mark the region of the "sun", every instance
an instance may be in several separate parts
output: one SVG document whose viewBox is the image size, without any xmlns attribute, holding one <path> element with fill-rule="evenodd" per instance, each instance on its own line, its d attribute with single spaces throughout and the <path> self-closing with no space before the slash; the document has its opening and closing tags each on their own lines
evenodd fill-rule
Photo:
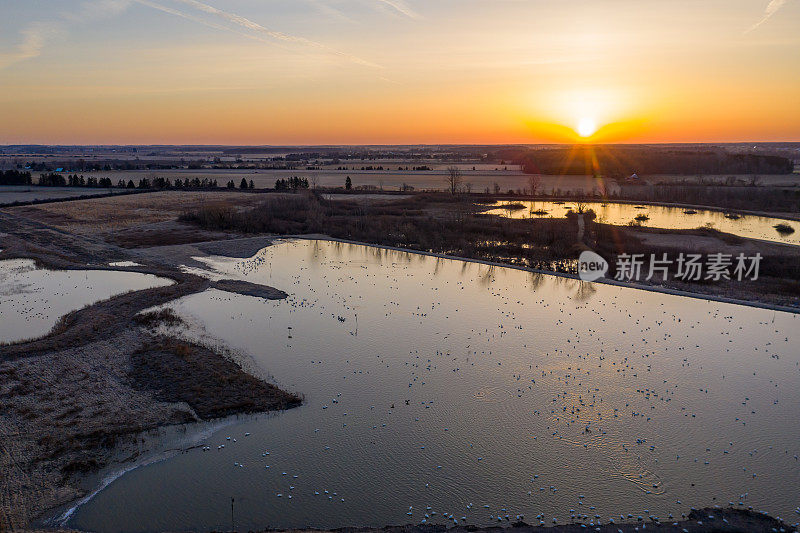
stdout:
<svg viewBox="0 0 800 533">
<path fill-rule="evenodd" d="M 597 126 L 595 120 L 589 117 L 585 117 L 580 119 L 576 130 L 578 134 L 582 137 L 587 138 L 594 134 L 597 130 Z"/>
</svg>

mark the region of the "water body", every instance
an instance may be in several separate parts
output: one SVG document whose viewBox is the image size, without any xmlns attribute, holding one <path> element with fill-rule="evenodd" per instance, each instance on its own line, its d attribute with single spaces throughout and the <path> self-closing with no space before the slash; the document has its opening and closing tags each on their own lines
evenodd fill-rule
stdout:
<svg viewBox="0 0 800 533">
<path fill-rule="evenodd" d="M 60 318 L 72 311 L 125 292 L 169 285 L 174 281 L 146 274 L 127 272 L 92 270 L 76 270 L 66 271 L 38 269 L 32 260 L 24 259 L 0 261 L 0 343 L 16 342 L 45 336 L 55 325 Z"/>
<path fill-rule="evenodd" d="M 625 225 L 636 223 L 646 227 L 670 229 L 694 229 L 700 227 L 709 226 L 719 231 L 745 237 L 795 245 L 800 245 L 800 222 L 777 218 L 738 214 L 739 218 L 728 218 L 725 213 L 718 211 L 670 207 L 651 205 L 641 205 L 607 202 L 580 202 L 588 209 L 594 210 L 597 215 L 597 221 L 615 225 Z M 498 202 L 486 213 L 512 218 L 545 218 L 550 217 L 563 218 L 570 209 L 577 210 L 577 202 L 562 202 L 542 201 L 526 202 Z M 787 224 L 795 230 L 792 234 L 780 234 L 774 226 L 781 223 Z M 510 210 L 504 207 L 510 204 L 523 204 L 524 208 Z M 636 217 L 643 215 L 650 217 L 646 220 L 636 221 Z M 686 211 L 696 211 L 692 215 Z"/>
<path fill-rule="evenodd" d="M 231 527 L 231 497 L 236 528 L 372 526 L 426 522 L 487 525 L 523 514 L 528 523 L 569 521 L 571 514 L 618 519 L 624 514 L 680 517 L 691 506 L 719 505 L 751 506 L 791 519 L 799 501 L 800 455 L 800 319 L 797 315 L 534 274 L 519 270 L 333 242 L 292 240 L 263 249 L 251 259 L 213 258 L 205 260 L 213 275 L 272 285 L 292 294 L 286 301 L 272 301 L 211 290 L 174 302 L 177 312 L 233 348 L 247 354 L 282 387 L 305 394 L 304 406 L 275 415 L 243 420 L 208 437 L 201 448 L 128 472 L 76 511 L 68 525 L 94 531 L 210 530 Z"/>
</svg>

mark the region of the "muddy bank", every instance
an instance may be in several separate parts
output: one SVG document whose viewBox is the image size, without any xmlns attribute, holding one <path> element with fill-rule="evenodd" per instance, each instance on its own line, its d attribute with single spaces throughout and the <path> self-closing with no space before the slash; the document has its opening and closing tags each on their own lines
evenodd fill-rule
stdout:
<svg viewBox="0 0 800 533">
<path fill-rule="evenodd" d="M 117 463 L 135 459 L 141 453 L 137 437 L 143 432 L 166 425 L 206 421 L 227 415 L 285 409 L 299 404 L 301 399 L 247 373 L 234 361 L 203 346 L 154 335 L 141 327 L 127 327 L 62 348 L 52 348 L 0 360 L 0 444 L 1 460 L 0 524 L 9 529 L 24 527 L 46 510 L 82 497 L 81 481 L 84 476 Z"/>
<path fill-rule="evenodd" d="M 166 276 L 176 282 L 168 292 L 143 292 L 124 295 L 71 314 L 51 337 L 7 348 L 17 351 L 6 358 L 5 346 L 0 355 L 0 529 L 23 528 L 45 510 L 76 499 L 86 493 L 81 484 L 87 474 L 117 464 L 129 465 L 141 455 L 141 430 L 173 424 L 206 420 L 226 413 L 288 408 L 293 402 L 276 389 L 260 388 L 235 363 L 206 348 L 153 333 L 152 325 L 134 318 L 140 310 L 211 287 L 213 282 L 178 271 L 179 257 L 212 253 L 227 255 L 234 249 L 249 257 L 251 248 L 268 244 L 268 237 L 181 245 L 176 247 L 156 246 L 127 250 L 97 236 L 77 236 L 49 227 L 39 227 L 27 221 L 9 230 L 0 212 L 0 231 L 13 233 L 10 239 L 4 238 L 0 249 L 16 238 L 4 254 L 32 257 L 43 264 L 61 268 L 85 268 L 114 260 L 135 260 L 143 265 L 127 269 Z M 267 401 L 239 392 L 253 386 Z M 706 531 L 701 524 L 685 523 L 688 531 Z M 748 523 L 745 531 L 758 531 L 757 525 Z M 425 533 L 429 529 L 412 527 L 407 530 Z M 197 229 L 197 236 L 211 235 Z M 191 390 L 197 381 L 204 386 Z M 637 525 L 622 530 L 631 532 Z"/>
<path fill-rule="evenodd" d="M 185 403 L 193 410 L 199 420 L 205 420 L 243 413 L 250 413 L 289 408 L 299 404 L 302 398 L 281 390 L 276 387 L 242 371 L 236 363 L 207 348 L 164 336 L 157 336 L 149 339 L 131 355 L 131 369 L 129 375 L 133 388 L 140 391 L 152 391 L 157 400 L 170 403 Z"/>
<path fill-rule="evenodd" d="M 605 258 L 609 265 L 609 277 L 614 277 L 619 259 L 635 254 L 643 260 L 638 286 L 661 290 L 675 290 L 703 297 L 721 298 L 796 309 L 800 308 L 800 247 L 740 238 L 707 229 L 679 230 L 661 230 L 611 225 L 598 222 L 590 213 L 563 218 L 512 219 L 477 213 L 486 207 L 456 197 L 440 195 L 417 195 L 404 200 L 366 206 L 346 201 L 329 202 L 323 196 L 308 194 L 286 199 L 266 199 L 260 207 L 236 210 L 232 206 L 208 205 L 183 213 L 182 220 L 206 231 L 233 231 L 252 235 L 277 234 L 286 236 L 323 233 L 342 240 L 508 265 L 561 274 L 577 274 L 577 255 L 589 248 Z M 688 248 L 707 256 L 724 251 L 733 258 L 744 253 L 761 255 L 758 278 L 740 281 L 723 278 L 709 282 L 708 276 L 698 280 L 680 280 L 677 258 L 687 250 L 683 239 L 693 240 L 695 246 Z M 673 259 L 666 275 L 647 276 L 651 258 L 661 258 L 664 254 Z"/>
<path fill-rule="evenodd" d="M 587 531 L 598 531 L 606 533 L 632 533 L 641 531 L 670 532 L 680 531 L 692 533 L 759 533 L 792 532 L 798 531 L 797 527 L 788 525 L 782 521 L 758 512 L 740 509 L 726 509 L 707 508 L 693 511 L 679 521 L 659 521 L 647 517 L 628 519 L 624 522 L 612 524 L 603 519 L 600 526 L 589 520 L 580 521 L 576 519 L 569 524 L 541 526 L 538 520 L 527 520 L 535 525 L 528 524 L 524 521 L 518 521 L 508 526 L 486 527 L 469 526 L 423 525 L 390 526 L 382 528 L 366 528 L 348 527 L 329 530 L 307 529 L 277 530 L 268 529 L 258 533 L 441 533 L 532 533 L 538 531 L 546 531 L 554 533 L 565 533 Z"/>
<path fill-rule="evenodd" d="M 141 311 L 212 287 L 212 281 L 182 271 L 154 255 L 140 265 L 125 270 L 153 274 L 176 282 L 169 286 L 122 294 L 64 315 L 50 334 L 37 340 L 0 346 L 0 531 L 26 529 L 47 511 L 79 499 L 93 489 L 82 481 L 100 470 L 130 463 L 147 453 L 142 434 L 167 425 L 209 421 L 230 415 L 285 409 L 301 404 L 302 399 L 244 371 L 235 354 L 173 338 L 156 327 L 163 323 L 171 326 L 168 315 L 142 319 Z M 2 239 L 0 259 L 30 258 L 43 267 L 57 269 L 107 269 L 110 261 L 138 259 L 117 246 L 97 238 L 73 235 L 31 220 L 10 217 L 0 212 Z M 274 288 L 222 283 L 221 288 L 272 299 L 286 298 L 286 294 Z"/>
<path fill-rule="evenodd" d="M 248 296 L 258 297 L 270 300 L 284 299 L 288 297 L 287 293 L 275 288 L 238 280 L 220 280 L 212 284 L 212 287 L 220 290 Z"/>
</svg>

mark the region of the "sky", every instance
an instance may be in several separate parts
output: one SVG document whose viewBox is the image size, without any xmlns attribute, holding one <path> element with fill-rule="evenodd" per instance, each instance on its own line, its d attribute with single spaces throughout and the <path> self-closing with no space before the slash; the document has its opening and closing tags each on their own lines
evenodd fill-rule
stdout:
<svg viewBox="0 0 800 533">
<path fill-rule="evenodd" d="M 800 0 L 0 0 L 0 144 L 480 144 L 567 142 L 691 142 L 800 141 Z"/>
</svg>

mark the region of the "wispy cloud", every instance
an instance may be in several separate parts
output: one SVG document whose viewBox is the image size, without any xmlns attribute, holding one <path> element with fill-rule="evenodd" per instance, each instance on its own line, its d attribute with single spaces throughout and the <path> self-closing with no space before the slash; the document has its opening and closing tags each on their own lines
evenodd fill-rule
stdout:
<svg viewBox="0 0 800 533">
<path fill-rule="evenodd" d="M 321 0 L 306 0 L 306 1 L 324 15 L 333 18 L 350 23 L 356 22 L 352 18 L 346 15 L 340 10 L 328 4 Z"/>
<path fill-rule="evenodd" d="M 57 29 L 53 23 L 46 23 L 38 22 L 30 25 L 21 31 L 22 41 L 10 52 L 0 53 L 0 70 L 19 62 L 36 57 L 40 55 L 47 42 L 48 36 L 52 34 Z"/>
<path fill-rule="evenodd" d="M 400 13 L 408 17 L 413 18 L 421 18 L 421 16 L 409 6 L 407 4 L 404 0 L 376 0 L 381 4 L 387 5 L 395 10 Z"/>
<path fill-rule="evenodd" d="M 207 20 L 156 2 L 149 0 L 133 0 L 136 2 L 147 7 L 175 16 L 218 30 L 233 32 L 248 38 L 263 42 L 267 42 L 265 40 L 252 35 L 234 30 L 227 26 L 221 24 L 217 24 Z"/>
<path fill-rule="evenodd" d="M 788 2 L 788 0 L 771 0 L 765 9 L 764 15 L 759 21 L 749 28 L 743 32 L 746 34 L 751 32 L 766 22 Z"/>
<path fill-rule="evenodd" d="M 272 30 L 240 15 L 222 10 L 196 0 L 172 0 L 173 4 L 178 3 L 188 6 L 206 15 L 212 15 L 218 22 L 211 20 L 207 17 L 178 9 L 154 0 L 89 0 L 84 2 L 75 10 L 63 13 L 49 21 L 35 21 L 20 32 L 22 37 L 21 42 L 10 52 L 0 52 L 0 70 L 17 63 L 40 56 L 47 45 L 66 30 L 69 25 L 84 23 L 121 14 L 134 2 L 168 14 L 182 18 L 215 29 L 234 33 L 246 38 L 284 48 L 281 44 L 310 49 L 357 64 L 373 68 L 383 68 L 376 64 L 309 39 Z"/>
<path fill-rule="evenodd" d="M 112 17 L 120 14 L 126 10 L 131 4 L 131 0 L 88 0 L 81 3 L 76 10 L 62 13 L 61 18 L 66 21 L 78 23 L 88 22 L 100 19 Z"/>
<path fill-rule="evenodd" d="M 32 22 L 20 32 L 22 39 L 12 52 L 0 53 L 0 70 L 22 61 L 39 57 L 48 43 L 60 36 L 66 30 L 67 24 L 89 22 L 115 15 L 125 10 L 129 4 L 131 0 L 89 0 L 81 3 L 74 11 L 64 12 L 50 20 Z"/>
<path fill-rule="evenodd" d="M 304 38 L 269 29 L 251 20 L 237 14 L 225 11 L 196 0 L 174 0 L 197 10 L 238 26 L 249 31 L 245 32 L 238 31 L 228 26 L 214 23 L 179 10 L 165 6 L 151 0 L 134 0 L 140 3 L 217 29 L 222 29 L 262 41 L 269 42 L 259 36 L 273 40 L 314 49 L 332 55 L 337 56 L 357 64 L 380 69 L 380 66 L 351 54 L 345 53 L 320 43 Z"/>
<path fill-rule="evenodd" d="M 424 18 L 419 13 L 409 6 L 405 0 L 359 0 L 354 4 L 357 6 L 362 6 L 367 9 L 404 16 L 414 19 Z M 353 3 L 345 0 L 305 0 L 327 15 L 351 22 L 355 22 L 355 19 L 348 16 L 341 10 L 332 5 L 351 4 L 351 8 Z M 363 10 L 359 10 L 358 15 L 363 15 Z"/>
</svg>

